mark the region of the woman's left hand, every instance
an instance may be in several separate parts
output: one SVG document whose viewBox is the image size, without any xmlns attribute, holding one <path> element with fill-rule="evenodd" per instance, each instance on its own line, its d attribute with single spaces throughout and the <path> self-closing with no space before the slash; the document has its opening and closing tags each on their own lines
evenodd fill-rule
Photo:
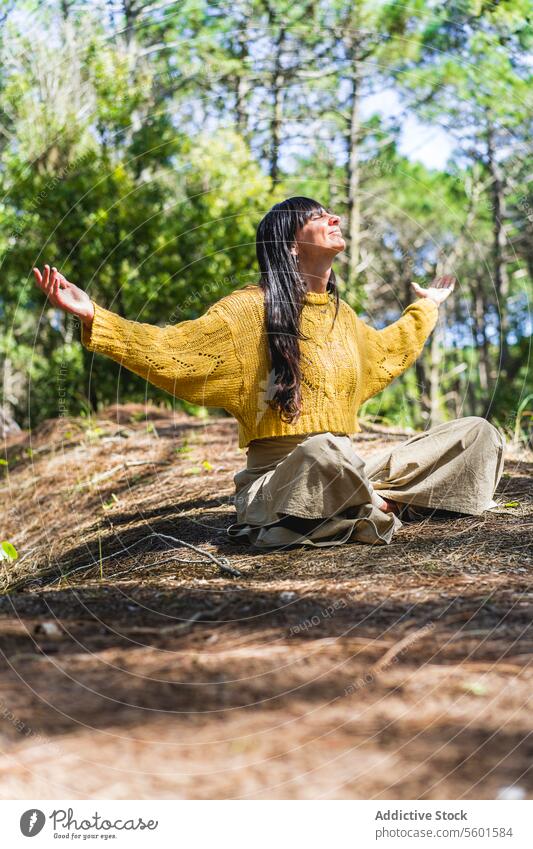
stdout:
<svg viewBox="0 0 533 849">
<path fill-rule="evenodd" d="M 446 275 L 441 277 L 436 278 L 431 286 L 425 289 L 415 282 L 411 282 L 411 285 L 418 296 L 432 299 L 438 306 L 451 294 L 455 286 L 456 278 L 451 275 Z"/>
</svg>

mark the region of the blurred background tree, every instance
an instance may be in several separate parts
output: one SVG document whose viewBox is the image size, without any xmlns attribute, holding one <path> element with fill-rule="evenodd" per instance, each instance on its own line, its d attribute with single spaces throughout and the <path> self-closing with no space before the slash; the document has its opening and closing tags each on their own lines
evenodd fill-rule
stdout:
<svg viewBox="0 0 533 849">
<path fill-rule="evenodd" d="M 131 319 L 162 324 L 196 317 L 224 294 L 257 279 L 254 238 L 259 217 L 278 199 L 303 192 L 342 213 L 349 246 L 335 266 L 343 298 L 377 327 L 395 320 L 411 299 L 410 280 L 427 285 L 436 273 L 454 273 L 460 281 L 416 367 L 363 408 L 367 419 L 417 428 L 461 415 L 482 415 L 526 439 L 531 420 L 531 302 L 533 266 L 531 11 L 525 0 L 497 4 L 470 0 L 369 3 L 364 0 L 282 0 L 151 2 L 139 0 L 50 0 L 41 3 L 0 1 L 0 179 L 2 195 L 0 219 L 2 414 L 3 431 L 67 412 L 74 414 L 116 401 L 118 379 L 121 400 L 172 400 L 125 370 L 82 349 L 75 321 L 48 307 L 33 283 L 31 268 L 50 260 L 103 305 Z"/>
</svg>

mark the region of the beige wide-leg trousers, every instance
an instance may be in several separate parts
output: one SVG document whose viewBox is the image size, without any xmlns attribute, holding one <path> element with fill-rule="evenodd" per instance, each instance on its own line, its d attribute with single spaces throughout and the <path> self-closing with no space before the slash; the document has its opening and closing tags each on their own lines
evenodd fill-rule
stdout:
<svg viewBox="0 0 533 849">
<path fill-rule="evenodd" d="M 498 430 L 482 417 L 464 417 L 434 427 L 363 461 L 356 451 L 356 438 L 329 432 L 258 440 L 250 443 L 247 453 L 247 466 L 234 476 L 237 522 L 227 528 L 228 539 L 238 543 L 249 543 L 258 548 L 276 548 L 294 545 L 327 546 L 353 542 L 388 544 L 403 524 L 396 515 L 384 513 L 371 503 L 371 487 L 388 499 L 419 507 L 477 516 L 496 505 L 493 496 L 503 470 L 505 442 Z"/>
</svg>

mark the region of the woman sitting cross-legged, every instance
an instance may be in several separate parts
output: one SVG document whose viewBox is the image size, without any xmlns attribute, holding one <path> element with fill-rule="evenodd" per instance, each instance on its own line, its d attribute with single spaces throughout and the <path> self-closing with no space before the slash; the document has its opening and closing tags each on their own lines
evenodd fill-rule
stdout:
<svg viewBox="0 0 533 849">
<path fill-rule="evenodd" d="M 34 269 L 36 281 L 53 304 L 79 317 L 82 323 L 81 341 L 86 348 L 105 355 L 175 396 L 196 404 L 223 408 L 238 421 L 239 447 L 247 450 L 247 465 L 234 476 L 237 520 L 226 529 L 229 539 L 267 549 L 296 544 L 327 546 L 353 541 L 388 544 L 404 520 L 439 511 L 477 516 L 494 505 L 493 495 L 503 470 L 504 441 L 498 431 L 483 418 L 467 417 L 436 426 L 364 462 L 357 453 L 358 411 L 362 403 L 383 389 L 415 362 L 437 321 L 439 306 L 454 289 L 454 277 L 440 277 L 426 290 L 412 283 L 417 298 L 396 322 L 378 331 L 367 324 L 339 296 L 331 263 L 345 247 L 339 217 L 309 198 L 295 197 L 276 204 L 260 222 L 257 233 L 257 255 L 261 274 L 257 285 L 248 285 L 220 299 L 199 318 L 161 327 L 125 319 L 99 305 L 54 268 Z"/>
</svg>

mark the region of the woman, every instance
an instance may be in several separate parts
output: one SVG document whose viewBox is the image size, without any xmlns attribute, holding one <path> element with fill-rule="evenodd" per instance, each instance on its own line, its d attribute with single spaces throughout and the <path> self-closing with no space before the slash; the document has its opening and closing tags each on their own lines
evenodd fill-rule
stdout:
<svg viewBox="0 0 533 849">
<path fill-rule="evenodd" d="M 169 393 L 193 403 L 226 409 L 238 421 L 239 447 L 247 449 L 247 466 L 234 476 L 237 519 L 227 530 L 229 539 L 267 549 L 296 544 L 323 546 L 353 541 L 387 544 L 405 520 L 437 510 L 476 515 L 495 505 L 492 496 L 502 473 L 504 443 L 498 431 L 483 418 L 469 417 L 439 425 L 365 462 L 358 456 L 351 436 L 360 430 L 356 414 L 361 404 L 381 390 L 415 361 L 437 321 L 439 306 L 454 289 L 454 277 L 443 276 L 427 289 L 411 283 L 419 299 L 406 308 L 398 321 L 379 331 L 368 326 L 339 296 L 331 263 L 345 247 L 339 217 L 307 197 L 294 197 L 275 205 L 258 225 L 256 248 L 261 274 L 259 285 L 248 285 L 219 300 L 199 318 L 161 327 L 127 320 L 101 307 L 54 269 L 34 270 L 36 281 L 54 305 L 76 315 L 82 322 L 81 343 L 89 350 L 105 354 Z"/>
</svg>

